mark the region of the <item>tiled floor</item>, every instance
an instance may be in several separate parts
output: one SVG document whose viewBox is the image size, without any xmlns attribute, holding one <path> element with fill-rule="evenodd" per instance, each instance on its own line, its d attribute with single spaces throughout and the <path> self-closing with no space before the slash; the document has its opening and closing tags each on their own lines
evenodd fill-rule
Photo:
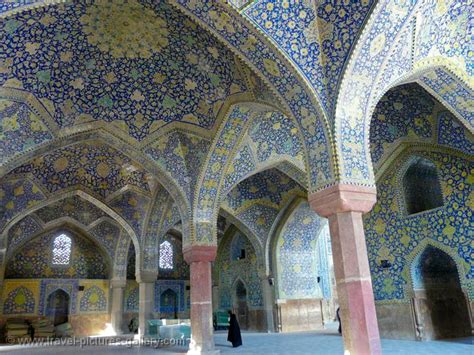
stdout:
<svg viewBox="0 0 474 355">
<path fill-rule="evenodd" d="M 226 340 L 227 333 L 221 331 L 215 334 L 216 348 L 227 354 L 249 354 L 268 355 L 279 354 L 283 355 L 292 354 L 310 354 L 339 355 L 343 354 L 342 338 L 333 331 L 283 334 L 243 333 L 243 346 L 233 349 Z M 68 346 L 40 347 L 0 346 L 0 352 L 5 351 L 12 354 L 62 354 L 73 355 L 77 353 L 100 354 L 149 354 L 154 353 L 169 354 L 186 353 L 187 347 L 164 348 L 157 350 L 150 347 L 129 347 L 125 345 L 110 345 L 108 346 L 96 346 L 74 347 Z M 474 355 L 474 338 L 445 341 L 421 342 L 382 339 L 383 354 L 436 355 Z"/>
</svg>

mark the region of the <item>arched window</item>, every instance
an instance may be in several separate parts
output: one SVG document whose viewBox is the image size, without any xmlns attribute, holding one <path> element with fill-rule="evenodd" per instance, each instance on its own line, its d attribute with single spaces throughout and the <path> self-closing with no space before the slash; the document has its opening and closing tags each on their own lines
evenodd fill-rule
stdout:
<svg viewBox="0 0 474 355">
<path fill-rule="evenodd" d="M 72 242 L 70 237 L 65 234 L 61 234 L 54 239 L 53 244 L 53 252 L 52 265 L 68 265 L 70 262 L 71 250 Z"/>
<path fill-rule="evenodd" d="M 436 167 L 431 161 L 423 158 L 416 158 L 411 164 L 405 173 L 403 180 L 406 210 L 408 214 L 413 214 L 443 206 L 443 200 Z"/>
<path fill-rule="evenodd" d="M 168 241 L 164 241 L 164 242 L 160 244 L 160 248 L 159 267 L 162 269 L 173 269 L 173 246 Z"/>
</svg>

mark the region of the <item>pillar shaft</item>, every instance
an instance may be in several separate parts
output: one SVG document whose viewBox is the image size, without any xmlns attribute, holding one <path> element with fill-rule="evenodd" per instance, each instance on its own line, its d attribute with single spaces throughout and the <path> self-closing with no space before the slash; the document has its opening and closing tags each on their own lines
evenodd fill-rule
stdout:
<svg viewBox="0 0 474 355">
<path fill-rule="evenodd" d="M 267 332 L 275 332 L 274 326 L 274 322 L 273 309 L 274 299 L 272 286 L 270 286 L 268 277 L 265 274 L 264 276 L 260 276 L 264 308 L 265 317 L 266 321 Z"/>
<path fill-rule="evenodd" d="M 111 280 L 112 295 L 111 318 L 111 324 L 116 334 L 122 334 L 123 332 L 122 328 L 123 316 L 123 308 L 124 290 L 126 282 L 125 280 Z"/>
<path fill-rule="evenodd" d="M 148 334 L 148 321 L 154 318 L 153 312 L 154 300 L 154 288 L 157 275 L 156 273 L 149 273 L 143 272 L 139 274 L 138 273 L 136 278 L 139 285 L 139 324 L 138 335 L 142 338 Z"/>
<path fill-rule="evenodd" d="M 309 196 L 311 205 L 316 212 L 329 219 L 333 256 L 344 342 L 345 351 L 352 355 L 359 355 L 380 354 L 381 350 L 377 320 L 365 239 L 362 217 L 362 213 L 369 212 L 376 200 L 375 189 L 340 184 Z"/>
<path fill-rule="evenodd" d="M 190 266 L 190 275 L 191 317 L 191 331 L 192 333 L 190 346 L 188 354 L 217 354 L 220 352 L 215 349 L 214 343 L 212 317 L 213 319 L 212 308 L 212 286 L 211 261 L 215 259 L 216 253 L 216 247 L 200 247 L 194 246 L 184 251 L 184 257 Z"/>
</svg>

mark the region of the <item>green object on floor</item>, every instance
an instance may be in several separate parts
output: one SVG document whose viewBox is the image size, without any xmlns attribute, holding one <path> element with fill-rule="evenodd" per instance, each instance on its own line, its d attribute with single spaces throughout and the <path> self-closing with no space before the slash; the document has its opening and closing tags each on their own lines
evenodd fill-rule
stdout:
<svg viewBox="0 0 474 355">
<path fill-rule="evenodd" d="M 213 315 L 213 321 L 214 329 L 216 330 L 220 328 L 228 328 L 229 326 L 229 315 L 227 311 L 215 311 Z"/>
<path fill-rule="evenodd" d="M 164 323 L 160 320 L 158 319 L 148 320 L 148 335 L 153 337 L 157 337 L 158 338 L 160 334 L 159 329 L 163 324 Z"/>
</svg>

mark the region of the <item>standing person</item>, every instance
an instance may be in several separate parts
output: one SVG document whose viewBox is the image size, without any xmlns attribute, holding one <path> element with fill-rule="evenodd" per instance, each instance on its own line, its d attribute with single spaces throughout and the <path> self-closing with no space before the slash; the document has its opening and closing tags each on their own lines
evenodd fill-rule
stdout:
<svg viewBox="0 0 474 355">
<path fill-rule="evenodd" d="M 227 340 L 232 343 L 233 347 L 237 347 L 242 345 L 242 341 L 240 329 L 236 316 L 232 311 L 229 311 L 230 323 Z"/>
<path fill-rule="evenodd" d="M 336 311 L 336 316 L 339 323 L 338 331 L 340 335 L 341 334 L 342 334 L 341 322 L 340 315 L 340 307 L 338 307 Z"/>
<path fill-rule="evenodd" d="M 30 335 L 31 339 L 32 342 L 34 340 L 34 336 L 35 330 L 31 322 L 28 322 L 28 334 Z"/>
</svg>

